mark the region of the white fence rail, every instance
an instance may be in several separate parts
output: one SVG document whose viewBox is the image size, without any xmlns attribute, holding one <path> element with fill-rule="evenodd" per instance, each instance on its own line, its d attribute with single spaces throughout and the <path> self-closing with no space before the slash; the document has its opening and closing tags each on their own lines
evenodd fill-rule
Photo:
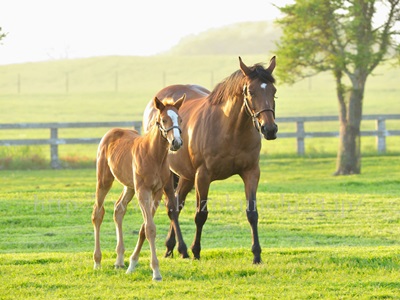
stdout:
<svg viewBox="0 0 400 300">
<path fill-rule="evenodd" d="M 50 138 L 46 139 L 0 139 L 0 146 L 37 145 L 50 145 L 51 168 L 56 168 L 60 167 L 58 151 L 58 146 L 68 144 L 98 144 L 101 138 L 97 137 L 79 138 L 58 138 L 58 130 L 68 128 L 104 128 L 125 127 L 134 128 L 140 132 L 142 123 L 139 121 L 133 122 L 109 122 L 69 123 L 27 123 L 5 124 L 0 124 L 0 130 L 15 129 L 50 129 Z M 310 122 L 317 122 L 338 121 L 338 116 L 312 116 L 308 117 L 287 117 L 277 118 L 276 123 L 296 123 L 296 132 L 288 132 L 278 133 L 278 138 L 297 138 L 297 155 L 305 155 L 305 138 L 321 137 L 326 138 L 340 136 L 337 131 L 332 132 L 322 131 L 305 131 L 305 123 Z M 378 153 L 384 153 L 386 150 L 386 136 L 400 136 L 400 130 L 387 130 L 386 125 L 386 120 L 400 120 L 400 114 L 392 114 L 388 115 L 367 115 L 363 116 L 363 120 L 376 120 L 376 130 L 365 131 L 361 131 L 361 136 L 376 136 L 376 145 Z"/>
</svg>

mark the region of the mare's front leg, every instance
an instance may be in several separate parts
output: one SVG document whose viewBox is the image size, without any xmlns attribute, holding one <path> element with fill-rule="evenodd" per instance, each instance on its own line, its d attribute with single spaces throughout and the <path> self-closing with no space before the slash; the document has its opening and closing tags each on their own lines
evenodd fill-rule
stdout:
<svg viewBox="0 0 400 300">
<path fill-rule="evenodd" d="M 173 188 L 173 174 L 171 171 L 171 178 L 167 183 L 164 188 L 164 192 L 166 196 L 166 204 L 168 215 L 171 221 L 169 232 L 165 244 L 167 248 L 165 255 L 165 257 L 173 256 L 173 250 L 176 244 L 176 235 L 178 239 L 178 252 L 181 254 L 182 258 L 188 258 L 187 247 L 183 239 L 179 223 L 179 215 L 184 205 L 185 198 L 192 188 L 194 183 L 181 178 L 178 185 L 176 196 L 175 196 Z"/>
<path fill-rule="evenodd" d="M 201 167 L 197 170 L 195 179 L 196 195 L 196 201 L 197 207 L 195 217 L 196 231 L 194 241 L 191 247 L 193 254 L 195 259 L 200 259 L 201 245 L 201 236 L 203 227 L 208 217 L 208 213 L 207 204 L 209 187 L 211 182 L 208 172 L 205 167 Z"/>
<path fill-rule="evenodd" d="M 250 223 L 252 234 L 252 251 L 254 256 L 253 259 L 253 263 L 257 264 L 261 263 L 261 247 L 259 242 L 258 229 L 258 214 L 256 202 L 256 195 L 260 174 L 260 170 L 258 164 L 255 169 L 249 170 L 240 175 L 241 176 L 245 186 L 245 191 L 247 202 L 247 206 L 246 211 L 248 222 Z"/>
<path fill-rule="evenodd" d="M 127 206 L 132 199 L 135 193 L 135 189 L 124 186 L 124 189 L 114 207 L 114 220 L 116 228 L 117 243 L 116 250 L 117 256 L 115 264 L 115 268 L 125 268 L 124 259 L 124 254 L 125 250 L 123 238 L 122 223 L 124 217 L 127 209 Z"/>
</svg>

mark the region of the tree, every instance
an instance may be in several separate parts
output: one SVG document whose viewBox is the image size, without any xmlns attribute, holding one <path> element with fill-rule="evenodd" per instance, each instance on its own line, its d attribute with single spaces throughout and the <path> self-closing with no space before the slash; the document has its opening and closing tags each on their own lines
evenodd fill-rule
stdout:
<svg viewBox="0 0 400 300">
<path fill-rule="evenodd" d="M 6 33 L 3 32 L 1 26 L 0 28 L 0 42 L 4 37 L 5 39 Z"/>
<path fill-rule="evenodd" d="M 336 90 L 339 108 L 340 131 L 336 175 L 357 174 L 361 173 L 360 130 L 363 100 L 367 77 L 371 74 L 378 64 L 397 55 L 400 57 L 400 45 L 399 41 L 400 31 L 395 29 L 400 20 L 400 0 L 296 0 L 294 4 L 287 5 L 279 8 L 285 16 L 277 21 L 282 27 L 283 33 L 278 46 L 277 54 L 280 58 L 278 77 L 288 83 L 326 71 L 332 72 L 336 85 Z M 384 20 L 376 18 L 378 5 L 380 13 L 384 12 Z"/>
</svg>

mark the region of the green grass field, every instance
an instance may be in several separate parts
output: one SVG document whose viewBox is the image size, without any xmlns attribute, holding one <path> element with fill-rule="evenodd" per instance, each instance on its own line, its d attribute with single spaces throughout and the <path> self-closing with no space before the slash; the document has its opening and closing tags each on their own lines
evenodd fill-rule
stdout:
<svg viewBox="0 0 400 300">
<path fill-rule="evenodd" d="M 258 195 L 260 241 L 263 248 L 263 265 L 252 265 L 250 228 L 245 217 L 245 205 L 242 182 L 239 177 L 213 183 L 210 190 L 209 219 L 204 228 L 202 243 L 202 257 L 200 261 L 161 258 L 165 249 L 163 245 L 169 225 L 165 209 L 161 206 L 156 215 L 158 255 L 163 279 L 161 283 L 151 283 L 151 270 L 149 266 L 149 249 L 146 242 L 136 273 L 129 275 L 112 267 L 115 259 L 115 232 L 112 217 L 113 204 L 121 190 L 121 186 L 115 183 L 106 203 L 106 213 L 102 228 L 103 269 L 94 271 L 92 267 L 93 231 L 91 223 L 91 212 L 94 201 L 95 169 L 17 171 L 0 171 L 0 273 L 3 279 L 0 291 L 1 299 L 74 299 L 144 299 L 165 298 L 192 299 L 200 297 L 207 299 L 319 299 L 323 298 L 338 299 L 398 299 L 400 260 L 400 215 L 399 188 L 400 159 L 396 156 L 373 156 L 363 158 L 364 173 L 357 176 L 336 177 L 329 175 L 335 158 L 275 158 L 270 160 L 263 156 L 261 163 L 262 173 Z M 133 250 L 142 218 L 135 198 L 128 210 L 124 225 L 127 258 Z M 194 193 L 190 193 L 180 219 L 186 244 L 191 244 L 195 229 L 193 218 L 195 207 Z"/>
<path fill-rule="evenodd" d="M 333 138 L 306 139 L 306 157 L 295 157 L 295 139 L 278 139 L 272 142 L 263 141 L 261 164 L 262 174 L 258 191 L 259 227 L 263 264 L 255 266 L 252 262 L 250 227 L 246 219 L 243 185 L 239 177 L 212 183 L 209 196 L 210 215 L 203 232 L 201 260 L 163 259 L 164 241 L 170 224 L 165 209 L 160 207 L 156 216 L 158 253 L 163 282 L 152 283 L 149 263 L 149 246 L 145 243 L 137 271 L 130 275 L 113 268 L 115 257 L 115 231 L 112 217 L 113 203 L 119 196 L 122 187 L 116 183 L 109 194 L 102 230 L 103 269 L 94 271 L 92 257 L 94 239 L 91 218 L 95 187 L 95 161 L 97 145 L 64 145 L 59 148 L 64 170 L 49 170 L 49 147 L 0 147 L 0 277 L 0 299 L 199 299 L 399 299 L 400 285 L 400 157 L 400 137 L 387 137 L 387 155 L 376 155 L 375 138 L 362 137 L 362 175 L 334 177 L 337 140 Z M 0 66 L 0 123 L 115 121 L 140 120 L 144 107 L 154 94 L 165 85 L 176 83 L 196 83 L 210 88 L 239 68 L 237 57 L 228 56 L 158 57 L 111 57 Z M 322 74 L 290 86 L 278 84 L 277 116 L 337 115 L 337 104 L 330 74 Z M 369 78 L 364 103 L 364 114 L 400 113 L 399 70 L 384 64 Z M 142 218 L 135 198 L 125 218 L 126 262 L 135 245 Z M 186 244 L 190 245 L 194 235 L 195 196 L 192 191 L 180 219 Z M 0 138 L 48 138 L 49 130 L 1 130 Z M 101 137 L 107 129 L 61 130 L 60 137 Z M 306 130 L 338 130 L 338 123 L 306 123 Z M 269 61 L 270 56 L 242 57 L 246 64 Z M 294 130 L 294 124 L 278 124 L 281 132 Z M 400 129 L 399 121 L 387 122 L 387 129 Z M 373 130 L 374 122 L 364 122 L 361 129 Z"/>
</svg>

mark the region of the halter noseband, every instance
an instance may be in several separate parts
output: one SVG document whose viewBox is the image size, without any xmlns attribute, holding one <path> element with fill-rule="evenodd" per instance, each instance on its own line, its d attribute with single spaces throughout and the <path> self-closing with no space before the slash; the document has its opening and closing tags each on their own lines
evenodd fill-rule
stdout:
<svg viewBox="0 0 400 300">
<path fill-rule="evenodd" d="M 262 134 L 261 129 L 261 124 L 258 118 L 261 113 L 267 111 L 271 111 L 273 114 L 274 120 L 275 118 L 275 113 L 274 109 L 270 108 L 266 108 L 261 110 L 257 112 L 254 112 L 254 109 L 251 108 L 249 104 L 249 102 L 247 98 L 247 87 L 248 86 L 244 85 L 243 90 L 244 101 L 244 105 L 246 109 L 246 113 L 252 118 L 253 124 L 259 133 Z"/>
<path fill-rule="evenodd" d="M 174 125 L 166 129 L 162 127 L 162 125 L 158 122 L 156 122 L 157 125 L 163 137 L 167 140 L 168 140 L 167 137 L 167 133 L 172 130 L 174 129 L 178 129 L 181 135 L 182 132 L 180 127 L 176 125 Z"/>
</svg>

